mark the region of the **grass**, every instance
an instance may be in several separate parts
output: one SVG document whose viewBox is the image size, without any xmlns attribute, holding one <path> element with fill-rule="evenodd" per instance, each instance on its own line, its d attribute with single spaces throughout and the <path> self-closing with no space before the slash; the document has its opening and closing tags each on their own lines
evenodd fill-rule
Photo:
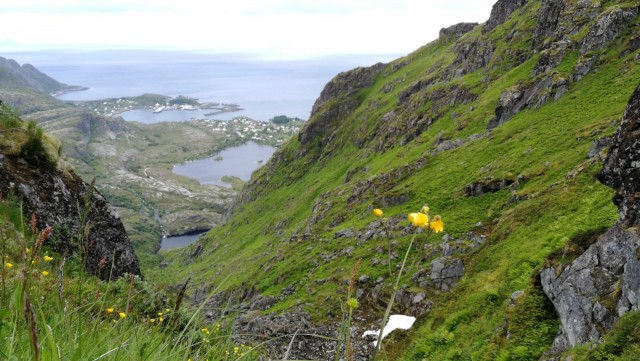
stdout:
<svg viewBox="0 0 640 361">
<path fill-rule="evenodd" d="M 414 93 L 410 99 L 420 107 L 398 105 L 398 94 L 418 81 L 437 77 L 456 58 L 448 43 L 436 41 L 387 67 L 371 87 L 361 92 L 356 110 L 337 116 L 321 145 L 315 145 L 313 156 L 303 154 L 304 147 L 295 138 L 282 147 L 273 160 L 256 174 L 228 223 L 212 231 L 201 244 L 205 252 L 185 268 L 181 264 L 194 249 L 162 252 L 163 261 L 168 263 L 169 284 L 188 276 L 205 283 L 228 276 L 227 290 L 253 287 L 263 295 L 279 296 L 286 286 L 297 290 L 266 312 L 281 312 L 297 306 L 311 312 L 319 323 L 327 323 L 326 312 L 339 313 L 340 299 L 347 291 L 344 283 L 355 260 L 362 258 L 360 272 L 375 280 L 389 272 L 386 266 L 374 264 L 373 259 L 385 258 L 375 250 L 387 247 L 385 239 L 374 238 L 364 241 L 353 238 L 334 239 L 334 232 L 349 228 L 364 233 L 375 220 L 369 211 L 379 206 L 383 195 L 408 195 L 407 201 L 384 208 L 385 215 L 396 220 L 406 220 L 406 213 L 427 203 L 442 214 L 447 234 L 465 243 L 468 232 L 485 234 L 488 240 L 482 247 L 461 255 L 466 273 L 454 290 L 445 294 L 428 288 L 427 293 L 434 306 L 411 332 L 399 354 L 389 354 L 390 359 L 414 360 L 429 359 L 448 360 L 537 359 L 550 345 L 559 325 L 535 282 L 537 272 L 568 245 L 613 224 L 618 215 L 611 199 L 614 191 L 596 182 L 595 175 L 601 167 L 601 159 L 586 160 L 586 154 L 594 139 L 611 135 L 640 76 L 640 67 L 632 59 L 635 54 L 617 57 L 626 39 L 614 41 L 595 71 L 576 83 L 559 100 L 551 100 L 539 109 L 521 111 L 505 124 L 485 134 L 486 125 L 493 115 L 501 93 L 512 86 L 531 83 L 531 73 L 539 58 L 535 54 L 521 64 L 506 56 L 489 67 Z M 453 84 L 467 87 L 478 99 L 466 104 L 454 102 L 439 110 L 440 115 L 428 129 L 402 147 L 396 137 L 382 151 L 378 148 L 386 129 L 401 128 L 418 115 L 430 116 L 431 103 L 420 103 L 432 93 Z M 495 41 L 501 39 L 514 28 L 521 34 L 502 46 L 514 51 L 526 50 L 530 40 L 526 35 L 534 29 L 538 3 L 496 30 Z M 487 179 L 514 179 L 521 174 L 525 180 L 519 187 L 467 198 L 462 190 L 469 184 Z M 362 300 L 354 315 L 364 324 L 376 322 L 385 312 L 379 300 Z M 434 153 L 437 139 L 464 139 L 476 133 L 480 138 L 445 152 Z M 429 269 L 431 257 L 409 269 L 401 280 L 410 290 L 424 292 L 409 279 L 419 268 Z M 578 53 L 567 51 L 555 75 L 571 72 L 578 58 Z M 396 234 L 397 253 L 402 256 L 410 239 L 407 235 Z M 392 109 L 398 116 L 388 124 L 381 124 L 380 119 Z M 479 29 L 464 36 L 464 41 L 472 41 L 483 35 Z M 517 290 L 525 293 L 512 307 L 509 298 Z M 380 298 L 385 300 L 392 287 L 387 280 Z M 431 244 L 434 248 L 442 241 L 437 236 Z"/>
<path fill-rule="evenodd" d="M 176 301 L 154 286 L 133 276 L 105 283 L 83 273 L 80 261 L 74 258 L 67 259 L 48 250 L 45 240 L 47 231 L 40 231 L 25 223 L 16 200 L 10 197 L 0 201 L 0 230 L 2 245 L 2 293 L 0 297 L 0 358 L 10 360 L 185 360 L 193 359 L 224 360 L 256 360 L 259 353 L 259 347 L 234 342 L 229 324 L 213 322 L 206 326 L 199 315 L 200 309 L 192 310 L 176 309 Z"/>
<path fill-rule="evenodd" d="M 297 138 L 291 139 L 253 176 L 227 223 L 214 229 L 198 245 L 162 253 L 148 264 L 163 265 L 146 274 L 153 281 L 174 286 L 191 277 L 192 283 L 225 291 L 247 291 L 277 298 L 278 302 L 263 313 L 284 312 L 299 308 L 309 312 L 317 323 L 331 326 L 341 322 L 326 315 L 342 313 L 356 286 L 349 271 L 359 263 L 358 273 L 374 280 L 383 277 L 377 297 L 372 297 L 373 282 L 358 284 L 366 294 L 350 309 L 348 318 L 362 327 L 379 323 L 386 313 L 384 301 L 401 285 L 406 292 L 424 292 L 433 305 L 410 332 L 387 343 L 379 357 L 403 360 L 537 360 L 550 346 L 559 324 L 540 286 L 537 275 L 543 267 L 567 264 L 618 218 L 611 200 L 614 191 L 596 182 L 595 175 L 602 166 L 601 159 L 585 159 L 593 140 L 612 134 L 640 75 L 635 53 L 619 56 L 628 43 L 629 30 L 602 52 L 596 70 L 571 86 L 567 93 L 537 109 L 525 109 L 501 126 L 485 132 L 504 90 L 530 84 L 538 56 L 533 54 L 525 61 L 517 61 L 518 55 L 528 52 L 540 2 L 536 2 L 485 36 L 479 27 L 461 38 L 463 42 L 490 40 L 498 47 L 488 67 L 417 90 L 401 105 L 398 95 L 416 83 L 440 78 L 457 59 L 451 43 L 436 41 L 387 66 L 371 86 L 325 104 L 336 113 L 329 117 L 326 107 L 308 123 L 320 127 L 323 137 L 302 145 Z M 23 313 L 25 303 L 15 303 L 20 297 L 4 298 L 0 337 L 11 342 L 0 351 L 6 356 L 27 355 L 35 348 L 54 356 L 58 348 L 69 351 L 70 359 L 123 358 L 129 354 L 151 359 L 183 359 L 205 354 L 217 360 L 234 354 L 231 329 L 205 343 L 199 314 L 186 312 L 173 327 L 158 327 L 158 312 L 173 305 L 171 296 L 164 296 L 152 286 L 136 280 L 104 284 L 91 278 L 75 277 L 65 281 L 67 313 L 57 299 L 51 281 L 37 272 L 31 275 L 40 287 L 22 293 L 18 276 L 9 279 L 11 294 L 27 294 L 34 305 L 38 338 L 46 341 L 33 346 Z M 421 208 L 426 203 L 441 214 L 450 243 L 461 246 L 465 273 L 453 291 L 442 292 L 432 287 L 422 288 L 410 278 L 420 270 L 428 270 L 433 259 L 440 256 L 441 235 L 434 236 L 425 246 L 412 251 L 412 236 L 404 231 L 407 213 Z M 574 350 L 577 358 L 591 360 L 623 360 L 637 352 L 637 314 L 630 313 L 600 347 Z M 377 227 L 371 211 L 390 198 L 403 199 L 384 207 L 385 218 L 394 225 L 392 250 L 399 255 L 390 269 L 403 267 L 403 254 L 420 261 L 409 263 L 397 279 L 389 277 L 389 266 L 373 260 L 386 259 L 388 242 L 385 237 L 335 238 L 335 233 L 346 228 L 363 234 Z M 141 214 L 126 214 L 134 228 L 144 233 L 151 229 L 148 208 L 137 191 L 109 190 L 110 197 Z M 464 190 L 470 183 L 515 178 L 524 179 L 519 186 L 477 196 L 466 196 Z M 580 59 L 578 51 L 568 51 L 550 77 L 569 76 Z M 463 88 L 476 98 L 470 102 L 455 100 L 438 103 L 437 93 Z M 433 118 L 433 123 L 402 146 L 400 139 L 411 130 L 411 120 Z M 446 151 L 437 151 L 438 141 L 467 139 L 474 135 L 479 137 Z M 486 242 L 478 248 L 472 247 L 468 233 L 486 236 Z M 170 142 L 160 133 L 148 137 L 149 147 Z M 138 172 L 145 167 L 143 162 L 130 162 L 128 170 Z M 9 257 L 19 260 L 22 247 L 15 247 Z M 195 246 L 204 246 L 201 255 L 191 258 Z M 575 40 L 586 35 L 587 27 L 574 33 Z M 397 115 L 384 124 L 381 119 L 392 111 Z M 128 313 L 124 319 L 115 316 L 116 310 Z M 405 311 L 397 302 L 393 311 Z M 224 325 L 232 322 L 232 317 L 220 321 Z"/>
</svg>

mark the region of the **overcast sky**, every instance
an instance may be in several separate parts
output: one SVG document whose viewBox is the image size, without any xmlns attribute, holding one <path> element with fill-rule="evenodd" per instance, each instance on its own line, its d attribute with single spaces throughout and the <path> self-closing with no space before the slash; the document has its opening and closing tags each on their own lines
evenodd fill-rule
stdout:
<svg viewBox="0 0 640 361">
<path fill-rule="evenodd" d="M 246 54 L 270 58 L 303 58 L 332 55 L 355 54 L 406 54 L 437 38 L 439 29 L 460 22 L 486 22 L 492 7 L 496 0 L 226 0 L 3 0 L 0 5 L 0 53 L 23 50 L 72 49 L 130 49 L 193 50 L 205 52 Z"/>
</svg>

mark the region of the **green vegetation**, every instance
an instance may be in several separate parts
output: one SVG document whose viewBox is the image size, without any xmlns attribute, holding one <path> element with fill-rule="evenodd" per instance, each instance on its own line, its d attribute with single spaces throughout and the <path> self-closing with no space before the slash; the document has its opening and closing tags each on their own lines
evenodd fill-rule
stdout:
<svg viewBox="0 0 640 361">
<path fill-rule="evenodd" d="M 0 149 L 4 150 L 7 154 L 18 155 L 36 166 L 47 167 L 55 167 L 60 157 L 61 147 L 61 142 L 55 138 L 44 134 L 43 129 L 39 127 L 37 122 L 33 121 L 24 122 L 15 111 L 3 104 L 0 108 Z"/>
<path fill-rule="evenodd" d="M 275 124 L 287 124 L 291 122 L 299 122 L 303 120 L 296 117 L 294 118 L 289 117 L 285 115 L 278 115 L 280 116 L 276 116 L 271 119 L 271 122 Z"/>
<path fill-rule="evenodd" d="M 176 287 L 191 278 L 189 293 L 208 288 L 240 295 L 261 295 L 275 300 L 269 309 L 251 310 L 259 315 L 300 310 L 308 312 L 317 324 L 336 328 L 341 355 L 349 356 L 355 343 L 349 327 L 384 324 L 391 312 L 411 310 L 422 314 L 412 330 L 386 339 L 377 358 L 400 360 L 538 360 L 550 347 L 559 326 L 555 313 L 541 289 L 538 273 L 545 267 L 568 264 L 618 219 L 611 198 L 615 192 L 597 181 L 595 176 L 602 166 L 602 157 L 585 158 L 594 140 L 611 135 L 640 76 L 637 48 L 630 52 L 633 30 L 627 30 L 604 50 L 586 56 L 600 56 L 591 72 L 579 81 L 573 79 L 561 96 L 550 91 L 544 101 L 532 102 L 499 127 L 486 131 L 503 94 L 528 89 L 547 80 L 569 79 L 586 58 L 577 51 L 529 54 L 541 1 L 533 1 L 518 11 L 505 23 L 485 34 L 481 25 L 454 44 L 451 39 L 439 39 L 386 66 L 366 88 L 353 91 L 339 78 L 331 85 L 348 89 L 327 100 L 306 126 L 303 135 L 286 141 L 245 187 L 226 224 L 216 227 L 195 246 L 160 253 L 158 258 L 146 256 L 148 280 Z M 119 349 L 153 358 L 188 358 L 200 352 L 214 359 L 213 348 L 234 352 L 228 332 L 212 348 L 199 341 L 205 331 L 190 328 L 201 316 L 187 313 L 168 328 L 158 328 L 157 311 L 179 303 L 135 279 L 106 285 L 90 278 L 68 279 L 70 314 L 66 316 L 40 268 L 32 277 L 43 285 L 28 291 L 15 276 L 7 281 L 10 296 L 2 300 L 12 305 L 0 315 L 0 336 L 17 335 L 1 352 L 8 357 L 31 352 L 30 325 L 21 312 L 27 304 L 11 301 L 26 293 L 37 309 L 41 327 L 37 329 L 43 353 L 55 354 L 50 339 L 66 350 L 79 350 L 89 343 L 90 359 L 111 351 L 120 358 Z M 170 175 L 170 165 L 252 139 L 257 133 L 213 132 L 218 123 L 164 124 L 148 127 L 96 117 L 80 136 L 90 140 L 73 148 L 84 174 L 97 174 L 103 191 L 116 205 L 129 230 L 146 239 L 137 246 L 147 251 L 158 235 L 154 217 L 209 207 L 220 211 L 227 205 L 206 199 L 214 189 L 200 188 L 189 180 Z M 568 352 L 577 360 L 631 360 L 639 351 L 638 312 L 627 314 L 599 347 L 585 346 Z M 427 204 L 441 213 L 446 235 L 414 236 L 406 214 Z M 446 255 L 464 265 L 464 274 L 450 290 L 437 286 L 429 273 L 433 261 Z M 488 45 L 496 46 L 488 64 L 477 65 L 475 53 L 461 60 L 460 51 Z M 558 66 L 544 74 L 533 75 L 539 61 L 547 55 L 561 56 Z M 468 192 L 469 186 L 505 180 L 511 185 L 479 193 Z M 583 19 L 571 38 L 576 43 L 584 39 L 596 19 Z M 18 264 L 29 265 L 19 245 L 6 253 Z M 29 126 L 19 131 L 25 139 L 44 137 Z M 90 328 L 103 330 L 110 340 L 79 327 L 86 317 Z M 372 209 L 384 209 L 384 224 L 371 213 Z M 605 2 L 605 9 L 630 3 Z M 414 303 L 412 296 L 422 294 L 427 300 Z M 186 203 L 183 188 L 196 199 Z M 222 326 L 232 323 L 233 315 L 221 320 Z M 246 127 L 242 119 L 236 119 L 237 130 Z M 123 320 L 113 314 L 121 310 L 127 314 Z M 9 141 L 3 147 L 21 150 Z M 7 125 L 15 120 L 7 113 Z"/>
<path fill-rule="evenodd" d="M 574 356 L 578 359 L 582 359 L 588 361 L 633 361 L 637 359 L 640 354 L 640 312 L 636 311 L 623 316 L 610 334 L 606 337 L 604 342 L 591 350 L 584 346 L 576 349 Z"/>
<path fill-rule="evenodd" d="M 180 95 L 175 98 L 171 99 L 168 103 L 171 105 L 187 105 L 198 106 L 199 102 L 195 99 L 190 97 Z"/>
<path fill-rule="evenodd" d="M 0 358 L 7 360 L 128 360 L 136 359 L 171 360 L 205 359 L 212 360 L 255 360 L 260 350 L 259 345 L 252 346 L 236 343 L 231 338 L 229 325 L 218 320 L 205 325 L 199 310 L 187 310 L 179 307 L 181 296 L 170 295 L 149 283 L 132 276 L 107 283 L 82 273 L 81 260 L 74 257 L 66 258 L 48 249 L 46 239 L 51 229 L 40 231 L 24 221 L 19 203 L 11 197 L 0 199 L 1 284 L 0 308 Z"/>
<path fill-rule="evenodd" d="M 425 292 L 434 305 L 402 342 L 402 347 L 386 346 L 388 359 L 415 360 L 537 360 L 549 348 L 559 325 L 538 285 L 536 275 L 560 253 L 560 262 L 567 262 L 573 246 L 567 242 L 611 226 L 617 218 L 611 190 L 594 179 L 603 161 L 585 156 L 594 140 L 612 134 L 640 75 L 635 53 L 619 56 L 628 39 L 620 37 L 603 54 L 596 71 L 573 83 L 563 96 L 536 109 L 523 110 L 488 134 L 485 130 L 504 91 L 515 86 L 528 86 L 540 80 L 531 77 L 540 55 L 517 62 L 515 55 L 529 48 L 539 5 L 538 1 L 486 36 L 503 39 L 489 66 L 415 92 L 407 98 L 411 106 L 399 106 L 398 95 L 418 82 L 438 79 L 457 58 L 450 44 L 438 40 L 387 66 L 371 86 L 354 94 L 329 100 L 309 122 L 317 136 L 302 145 L 296 137 L 279 149 L 274 158 L 256 173 L 227 224 L 215 228 L 199 245 L 206 250 L 196 259 L 189 258 L 196 246 L 160 254 L 169 266 L 153 276 L 156 281 L 174 283 L 191 275 L 195 281 L 211 284 L 226 278 L 224 290 L 251 290 L 280 299 L 267 313 L 300 308 L 312 314 L 317 322 L 327 322 L 326 313 L 340 314 L 343 296 L 348 292 L 345 282 L 356 259 L 363 259 L 358 273 L 368 275 L 370 280 L 385 279 L 376 299 L 361 298 L 353 316 L 363 324 L 377 323 L 385 313 L 384 302 L 393 290 L 387 266 L 375 261 L 383 257 L 388 243 L 383 237 L 336 237 L 336 233 L 347 228 L 365 234 L 374 224 L 371 208 L 381 208 L 397 226 L 394 232 L 396 258 L 391 267 L 399 267 L 411 237 L 402 233 L 408 211 L 426 204 L 441 212 L 450 241 L 459 248 L 465 274 L 454 289 L 447 292 L 421 287 L 410 278 L 422 269 L 429 270 L 432 260 L 441 256 L 441 237 L 435 237 L 423 248 L 421 261 L 406 270 L 401 282 L 407 292 Z M 513 187 L 476 196 L 466 196 L 463 189 L 472 183 L 486 180 L 515 179 L 520 175 L 524 181 Z M 466 88 L 475 97 L 472 102 L 441 101 L 433 95 L 455 86 Z M 401 137 L 408 133 L 402 120 L 435 117 L 432 125 L 403 144 Z M 557 75 L 565 75 L 579 59 L 572 51 L 564 56 Z M 474 249 L 468 233 L 487 237 L 483 245 Z M 484 36 L 478 28 L 463 37 L 467 44 Z M 460 145 L 444 151 L 437 150 L 442 141 L 459 141 Z M 510 296 L 521 290 L 524 294 L 510 306 Z M 344 104 L 355 104 L 355 110 L 343 112 Z M 363 283 L 360 287 L 371 291 L 373 283 Z M 381 122 L 393 109 L 395 116 Z M 503 36 L 517 34 L 508 43 Z M 293 294 L 283 294 L 283 289 L 294 289 Z"/>
</svg>

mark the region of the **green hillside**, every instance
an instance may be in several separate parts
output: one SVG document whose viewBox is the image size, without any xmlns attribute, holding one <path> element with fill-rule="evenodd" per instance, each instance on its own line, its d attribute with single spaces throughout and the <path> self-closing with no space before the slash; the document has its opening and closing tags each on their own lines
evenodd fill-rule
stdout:
<svg viewBox="0 0 640 361">
<path fill-rule="evenodd" d="M 353 317 L 359 330 L 374 329 L 381 318 L 392 286 L 386 259 L 390 233 L 394 276 L 413 233 L 407 219 L 408 212 L 417 212 L 426 204 L 444 220 L 445 234 L 432 235 L 420 250 L 411 253 L 394 313 L 413 312 L 420 316 L 413 329 L 385 347 L 389 359 L 424 360 L 535 360 L 550 348 L 559 324 L 536 278 L 543 264 L 567 263 L 578 254 L 573 245 L 610 227 L 618 217 L 611 199 L 614 191 L 596 181 L 605 152 L 586 157 L 594 141 L 613 134 L 629 98 L 640 80 L 638 3 L 634 1 L 543 1 L 500 1 L 518 4 L 507 14 L 493 14 L 487 25 L 463 25 L 443 31 L 437 40 L 396 61 L 342 73 L 329 83 L 316 103 L 310 120 L 299 136 L 282 146 L 269 163 L 254 174 L 223 226 L 216 227 L 206 239 L 186 249 L 162 254 L 166 266 L 149 275 L 159 282 L 178 283 L 192 276 L 191 294 L 222 287 L 221 298 L 236 306 L 260 296 L 273 301 L 261 309 L 250 309 L 254 316 L 298 310 L 309 313 L 316 324 L 332 327 L 339 323 L 353 265 L 362 258 L 359 272 L 360 306 Z M 447 254 L 446 261 L 461 260 L 465 274 L 447 290 L 428 277 L 433 261 Z M 384 209 L 384 226 L 371 213 L 375 207 Z"/>
</svg>

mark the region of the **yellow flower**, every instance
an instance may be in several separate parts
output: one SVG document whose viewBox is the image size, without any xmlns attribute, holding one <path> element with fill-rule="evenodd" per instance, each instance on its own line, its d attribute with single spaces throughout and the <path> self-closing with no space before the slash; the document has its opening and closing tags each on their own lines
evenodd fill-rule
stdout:
<svg viewBox="0 0 640 361">
<path fill-rule="evenodd" d="M 46 255 L 43 257 L 44 261 L 48 262 L 54 260 L 52 259 L 54 258 L 47 255 Z"/>
<path fill-rule="evenodd" d="M 169 313 L 171 310 L 168 308 L 166 308 L 165 311 L 167 313 Z"/>
<path fill-rule="evenodd" d="M 6 262 L 5 265 L 6 268 L 12 268 L 13 266 L 13 264 L 9 262 Z"/>
<path fill-rule="evenodd" d="M 425 206 L 422 207 L 421 212 L 427 214 L 428 214 L 430 209 L 429 207 L 425 205 Z"/>
<path fill-rule="evenodd" d="M 47 276 L 49 275 L 49 272 L 47 271 L 42 271 L 42 275 Z"/>
<path fill-rule="evenodd" d="M 125 318 L 126 317 L 126 313 L 122 312 L 119 312 L 118 314 L 121 319 Z"/>
<path fill-rule="evenodd" d="M 31 262 L 31 266 L 32 265 L 36 264 L 36 260 L 32 260 Z"/>
<path fill-rule="evenodd" d="M 107 308 L 106 311 L 108 313 L 112 313 L 114 312 L 114 308 L 110 307 L 111 308 Z"/>
<path fill-rule="evenodd" d="M 373 210 L 373 214 L 377 217 L 381 217 L 383 215 L 383 211 L 381 209 L 377 209 L 377 208 Z"/>
<path fill-rule="evenodd" d="M 434 218 L 429 224 L 429 228 L 433 230 L 436 233 L 442 232 L 444 228 L 444 226 L 443 221 L 442 221 L 440 216 L 436 215 Z"/>
<path fill-rule="evenodd" d="M 151 323 L 155 323 L 156 320 L 154 319 L 150 319 L 149 322 Z"/>
<path fill-rule="evenodd" d="M 424 228 L 425 227 L 429 224 L 429 218 L 426 214 L 422 213 L 410 213 L 408 216 L 409 221 L 411 222 L 413 226 L 418 227 Z"/>
<path fill-rule="evenodd" d="M 159 322 L 163 322 L 164 319 L 161 317 L 159 317 Z"/>
<path fill-rule="evenodd" d="M 31 253 L 31 249 L 27 247 L 25 250 L 26 253 L 29 254 Z"/>
<path fill-rule="evenodd" d="M 158 316 L 162 316 L 164 314 L 162 312 L 158 312 L 157 314 Z"/>
</svg>

